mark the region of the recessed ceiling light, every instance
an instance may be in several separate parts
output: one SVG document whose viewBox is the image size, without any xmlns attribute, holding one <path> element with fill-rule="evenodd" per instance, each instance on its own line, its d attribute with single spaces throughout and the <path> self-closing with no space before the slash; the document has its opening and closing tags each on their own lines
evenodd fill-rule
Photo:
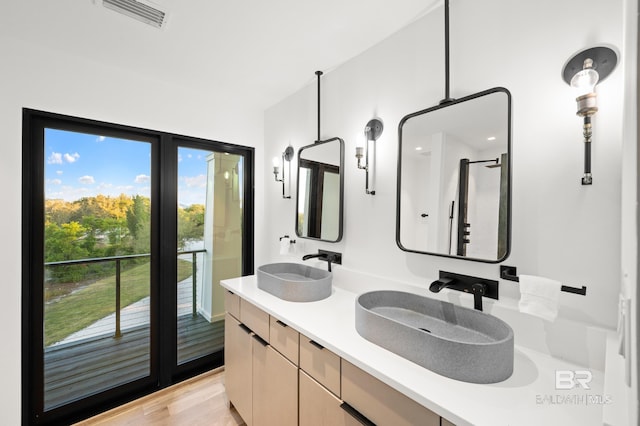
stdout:
<svg viewBox="0 0 640 426">
<path fill-rule="evenodd" d="M 423 148 L 419 146 L 414 149 L 417 151 L 421 151 Z"/>
<path fill-rule="evenodd" d="M 496 137 L 495 136 L 491 136 L 487 138 L 487 141 L 492 141 L 496 140 Z"/>
</svg>

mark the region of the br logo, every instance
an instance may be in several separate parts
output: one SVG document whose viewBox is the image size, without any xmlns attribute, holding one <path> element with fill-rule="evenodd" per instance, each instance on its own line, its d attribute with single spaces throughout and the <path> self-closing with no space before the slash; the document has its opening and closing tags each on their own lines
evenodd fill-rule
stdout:
<svg viewBox="0 0 640 426">
<path fill-rule="evenodd" d="M 589 390 L 590 388 L 589 384 L 592 380 L 593 376 L 591 372 L 586 370 L 557 370 L 555 376 L 555 386 L 557 390 L 570 390 L 579 387 L 583 389 Z"/>
</svg>

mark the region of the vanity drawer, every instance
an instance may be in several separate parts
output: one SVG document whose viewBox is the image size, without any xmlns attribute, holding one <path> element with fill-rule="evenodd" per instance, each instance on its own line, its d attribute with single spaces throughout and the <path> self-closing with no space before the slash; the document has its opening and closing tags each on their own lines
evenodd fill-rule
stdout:
<svg viewBox="0 0 640 426">
<path fill-rule="evenodd" d="M 407 425 L 440 426 L 440 416 L 431 411 L 345 360 L 342 360 L 342 400 L 359 412 L 372 422 L 379 425 Z"/>
<path fill-rule="evenodd" d="M 329 350 L 315 342 L 305 336 L 300 335 L 300 368 L 340 398 L 340 357 Z"/>
<path fill-rule="evenodd" d="M 299 333 L 294 329 L 283 322 L 278 320 L 274 317 L 270 317 L 270 345 L 283 355 L 290 361 L 297 366 L 299 365 Z"/>
<path fill-rule="evenodd" d="M 299 369 L 299 425 L 304 426 L 361 426 L 361 423 L 341 408 L 342 401 L 321 385 L 314 380 L 303 371 Z"/>
<path fill-rule="evenodd" d="M 225 296 L 225 310 L 237 319 L 240 319 L 240 297 L 232 292 L 226 289 Z"/>
<path fill-rule="evenodd" d="M 269 343 L 269 314 L 268 314 L 249 302 L 243 299 L 240 299 L 240 321 L 253 331 L 256 334 L 268 343 Z"/>
</svg>

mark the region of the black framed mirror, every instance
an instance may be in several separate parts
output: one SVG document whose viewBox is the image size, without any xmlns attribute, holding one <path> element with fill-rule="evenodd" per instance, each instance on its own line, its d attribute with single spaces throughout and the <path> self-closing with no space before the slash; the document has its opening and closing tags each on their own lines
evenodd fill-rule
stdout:
<svg viewBox="0 0 640 426">
<path fill-rule="evenodd" d="M 396 243 L 404 251 L 492 263 L 502 262 L 509 255 L 511 238 L 511 95 L 507 89 L 499 87 L 491 89 L 407 115 L 399 123 L 399 147 L 397 180 Z"/>
<path fill-rule="evenodd" d="M 342 238 L 343 230 L 344 156 L 344 141 L 340 138 L 333 138 L 303 147 L 298 151 L 298 160 L 296 210 L 296 233 L 298 237 L 313 239 L 330 242 L 339 242 Z"/>
</svg>

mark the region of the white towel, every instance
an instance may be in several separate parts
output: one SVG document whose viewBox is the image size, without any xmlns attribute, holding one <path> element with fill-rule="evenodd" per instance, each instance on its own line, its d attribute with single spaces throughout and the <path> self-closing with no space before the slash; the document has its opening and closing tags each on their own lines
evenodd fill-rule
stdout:
<svg viewBox="0 0 640 426">
<path fill-rule="evenodd" d="M 558 301 L 562 283 L 557 281 L 542 277 L 526 275 L 520 275 L 519 281 L 521 294 L 519 305 L 520 312 L 527 313 L 544 319 L 551 322 L 556 319 L 558 311 Z"/>
<path fill-rule="evenodd" d="M 282 237 L 280 240 L 280 250 L 279 250 L 281 255 L 289 254 L 291 246 L 291 241 L 289 237 Z"/>
</svg>

